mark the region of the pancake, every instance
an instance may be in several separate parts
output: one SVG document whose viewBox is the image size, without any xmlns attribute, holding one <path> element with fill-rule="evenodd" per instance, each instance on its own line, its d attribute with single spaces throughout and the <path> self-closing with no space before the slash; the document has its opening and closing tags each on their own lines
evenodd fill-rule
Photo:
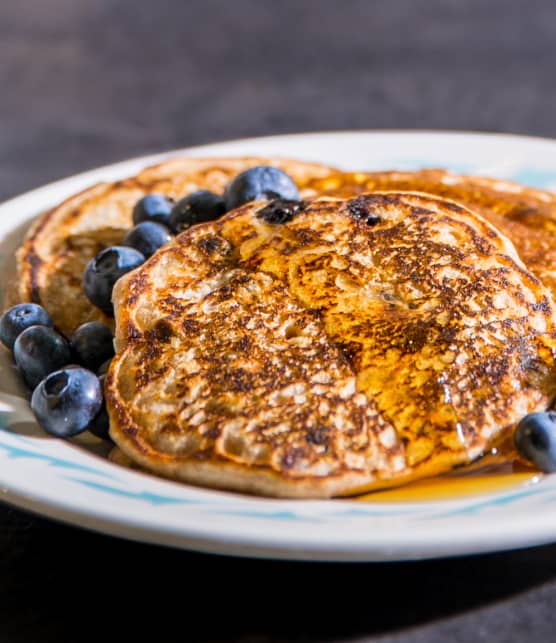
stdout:
<svg viewBox="0 0 556 643">
<path fill-rule="evenodd" d="M 147 193 L 158 192 L 177 199 L 199 189 L 206 189 L 220 193 L 234 176 L 246 169 L 258 165 L 275 165 L 289 173 L 301 189 L 310 178 L 323 177 L 330 173 L 330 169 L 321 165 L 299 161 L 247 157 L 243 158 L 176 158 L 143 170 L 137 176 L 111 183 L 102 183 L 72 197 L 39 218 L 30 229 L 22 246 L 17 253 L 18 272 L 15 288 L 11 289 L 5 306 L 30 301 L 43 305 L 50 314 L 56 326 L 68 337 L 78 325 L 90 321 L 101 321 L 113 327 L 113 320 L 91 304 L 83 292 L 82 275 L 87 262 L 104 248 L 121 243 L 127 231 L 133 226 L 132 217 L 133 205 Z"/>
<path fill-rule="evenodd" d="M 420 191 L 455 200 L 483 216 L 512 241 L 525 264 L 551 291 L 556 299 L 556 194 L 504 180 L 456 174 L 440 169 L 427 169 L 412 172 L 389 171 L 370 173 L 339 173 L 321 180 L 316 178 L 308 187 L 312 194 L 345 197 L 372 191 L 397 190 Z"/>
<path fill-rule="evenodd" d="M 321 198 L 304 204 L 259 202 L 248 204 L 213 222 L 192 227 L 156 253 L 144 265 L 120 279 L 114 289 L 117 353 L 108 372 L 105 389 L 111 436 L 125 455 L 151 472 L 195 484 L 280 497 L 326 497 L 350 494 L 442 473 L 475 460 L 508 437 L 525 413 L 546 409 L 555 394 L 555 307 L 549 292 L 521 262 L 512 244 L 484 219 L 452 201 L 422 194 L 389 192 L 363 195 L 354 199 Z"/>
</svg>

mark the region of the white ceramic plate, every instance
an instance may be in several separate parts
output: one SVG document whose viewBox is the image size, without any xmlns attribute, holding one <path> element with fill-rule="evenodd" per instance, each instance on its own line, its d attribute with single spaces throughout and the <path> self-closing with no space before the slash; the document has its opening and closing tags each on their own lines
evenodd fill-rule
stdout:
<svg viewBox="0 0 556 643">
<path fill-rule="evenodd" d="M 70 443 L 45 436 L 36 425 L 7 351 L 0 352 L 0 497 L 7 502 L 59 520 L 127 538 L 210 552 L 263 557 L 330 560 L 395 560 L 439 557 L 493 551 L 556 541 L 556 476 L 543 477 L 538 483 L 475 496 L 428 502 L 292 501 L 262 499 L 190 487 L 121 468 L 107 461 L 98 445 Z M 362 131 L 307 134 L 244 140 L 193 148 L 131 160 L 59 181 L 16 198 L 0 206 L 0 253 L 3 287 L 13 275 L 13 253 L 30 221 L 39 213 L 99 180 L 115 180 L 135 173 L 145 166 L 173 155 L 277 155 L 324 162 L 354 170 L 437 167 L 512 179 L 543 188 L 556 188 L 556 141 L 512 136 L 468 133 Z"/>
</svg>

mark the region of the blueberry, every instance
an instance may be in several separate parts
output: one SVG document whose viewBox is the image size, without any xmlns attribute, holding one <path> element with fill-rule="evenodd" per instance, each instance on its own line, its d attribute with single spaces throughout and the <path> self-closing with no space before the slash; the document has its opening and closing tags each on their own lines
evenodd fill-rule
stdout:
<svg viewBox="0 0 556 643">
<path fill-rule="evenodd" d="M 99 366 L 96 372 L 99 377 L 106 374 L 110 366 L 112 360 L 108 359 Z"/>
<path fill-rule="evenodd" d="M 514 434 L 514 439 L 517 449 L 523 457 L 529 460 L 545 472 L 556 472 L 556 411 L 530 413 L 525 416 L 518 425 Z"/>
<path fill-rule="evenodd" d="M 53 372 L 40 382 L 33 392 L 31 399 L 31 407 L 38 422 L 46 432 L 57 437 L 70 437 L 86 430 L 102 407 L 102 392 L 98 378 L 91 372 L 80 367 L 69 367 Z"/>
<path fill-rule="evenodd" d="M 355 219 L 363 222 L 369 226 L 374 226 L 381 222 L 382 218 L 370 209 L 368 198 L 364 195 L 353 199 L 348 203 L 348 209 L 350 213 Z"/>
<path fill-rule="evenodd" d="M 34 388 L 47 375 L 71 362 L 71 354 L 70 347 L 65 338 L 52 328 L 44 326 L 34 325 L 23 331 L 17 338 L 14 344 L 14 358 L 23 375 L 24 379 L 30 388 Z"/>
<path fill-rule="evenodd" d="M 174 205 L 169 221 L 169 225 L 173 232 L 177 234 L 195 224 L 214 220 L 225 214 L 226 209 L 224 198 L 211 192 L 204 190 L 199 190 L 181 199 Z"/>
<path fill-rule="evenodd" d="M 95 436 L 104 440 L 110 440 L 109 427 L 109 417 L 106 408 L 105 404 L 103 404 L 100 410 L 92 421 L 87 428 Z"/>
<path fill-rule="evenodd" d="M 171 200 L 160 194 L 149 194 L 144 197 L 134 206 L 133 213 L 133 221 L 136 225 L 144 221 L 152 221 L 167 225 L 173 204 Z"/>
<path fill-rule="evenodd" d="M 299 200 L 299 192 L 292 178 L 280 169 L 269 166 L 259 166 L 247 170 L 236 176 L 227 187 L 225 194 L 226 209 L 230 210 L 252 200 L 283 198 L 287 200 Z"/>
<path fill-rule="evenodd" d="M 22 303 L 14 306 L 6 311 L 0 318 L 0 340 L 8 349 L 13 350 L 14 343 L 18 335 L 27 328 L 33 325 L 39 325 L 52 327 L 53 323 L 51 317 L 43 307 L 34 303 Z"/>
<path fill-rule="evenodd" d="M 109 315 L 113 315 L 113 308 L 111 300 L 113 286 L 120 277 L 142 264 L 145 260 L 145 256 L 135 249 L 123 246 L 113 246 L 102 251 L 87 264 L 83 277 L 83 285 L 86 295 L 92 303 Z"/>
<path fill-rule="evenodd" d="M 173 238 L 167 226 L 151 221 L 145 221 L 137 225 L 129 231 L 123 241 L 123 245 L 132 247 L 139 251 L 147 258 L 151 256 L 158 248 L 167 243 Z"/>
<path fill-rule="evenodd" d="M 268 223 L 275 224 L 283 224 L 289 221 L 299 212 L 303 209 L 304 203 L 300 201 L 296 201 L 280 199 L 275 199 L 257 212 L 257 216 Z"/>
<path fill-rule="evenodd" d="M 114 354 L 113 338 L 111 328 L 100 322 L 93 321 L 80 325 L 74 332 L 70 340 L 70 346 L 78 362 L 85 367 L 93 371 L 97 370 L 103 362 L 110 359 Z"/>
<path fill-rule="evenodd" d="M 109 432 L 109 418 L 104 400 L 103 400 L 100 409 L 88 426 L 87 428 L 93 435 L 106 440 L 110 439 Z M 105 375 L 103 375 L 98 378 L 100 387 L 102 392 L 104 388 Z"/>
</svg>

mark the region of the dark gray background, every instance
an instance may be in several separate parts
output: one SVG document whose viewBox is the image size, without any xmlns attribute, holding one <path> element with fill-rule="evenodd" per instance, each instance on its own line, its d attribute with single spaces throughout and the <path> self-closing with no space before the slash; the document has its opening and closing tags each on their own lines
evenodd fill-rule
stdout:
<svg viewBox="0 0 556 643">
<path fill-rule="evenodd" d="M 556 4 L 551 1 L 483 0 L 229 0 L 0 0 L 0 197 L 7 197 L 57 178 L 138 154 L 237 137 L 301 131 L 350 128 L 451 128 L 556 135 Z M 358 637 L 389 642 L 552 641 L 556 630 L 556 545 L 508 554 L 423 563 L 338 565 L 251 561 L 199 555 L 131 543 L 69 528 L 6 508 L 0 510 L 0 639 L 4 641 L 112 641 L 118 628 L 130 639 L 146 634 L 158 641 L 228 641 L 344 640 Z"/>
</svg>

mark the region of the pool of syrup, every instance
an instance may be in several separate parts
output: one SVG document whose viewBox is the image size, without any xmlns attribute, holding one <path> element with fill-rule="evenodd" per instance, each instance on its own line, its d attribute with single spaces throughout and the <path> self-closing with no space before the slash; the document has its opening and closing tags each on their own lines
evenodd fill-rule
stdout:
<svg viewBox="0 0 556 643">
<path fill-rule="evenodd" d="M 379 490 L 352 498 L 354 500 L 370 503 L 402 503 L 437 501 L 474 497 L 522 488 L 539 482 L 543 474 L 537 470 L 528 467 L 516 459 L 516 461 L 489 465 L 469 471 L 456 472 L 432 478 L 419 480 L 399 487 L 389 489 Z"/>
</svg>

